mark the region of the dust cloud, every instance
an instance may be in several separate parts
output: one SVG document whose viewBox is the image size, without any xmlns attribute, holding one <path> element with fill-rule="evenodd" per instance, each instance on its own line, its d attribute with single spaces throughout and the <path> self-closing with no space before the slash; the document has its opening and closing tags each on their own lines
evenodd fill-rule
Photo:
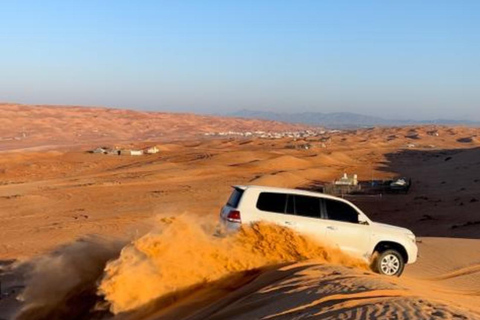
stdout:
<svg viewBox="0 0 480 320">
<path fill-rule="evenodd" d="M 23 303 L 23 307 L 16 316 L 17 320 L 47 319 L 51 320 L 58 319 L 78 319 L 89 313 L 98 301 L 95 295 L 97 282 L 102 275 L 105 264 L 110 260 L 116 258 L 126 242 L 98 236 L 91 236 L 79 240 L 71 244 L 62 247 L 51 253 L 26 262 L 17 267 L 16 272 L 22 274 L 25 279 L 25 289 L 19 298 Z"/>
<path fill-rule="evenodd" d="M 336 250 L 327 248 L 314 241 L 287 228 L 265 223 L 259 223 L 243 226 L 239 232 L 229 234 L 218 232 L 215 221 L 186 214 L 174 217 L 157 217 L 152 230 L 133 240 L 123 241 L 97 236 L 88 237 L 57 249 L 53 252 L 23 263 L 16 270 L 24 279 L 25 288 L 19 299 L 23 301 L 23 306 L 16 316 L 16 320 L 40 320 L 73 319 L 78 320 L 111 318 L 112 315 L 141 308 L 166 297 L 174 297 L 174 302 L 183 299 L 185 294 L 197 288 L 210 288 L 216 284 L 231 285 L 235 282 L 241 283 L 243 277 L 251 271 L 259 272 L 265 268 L 291 262 L 313 259 L 321 263 L 331 263 L 359 267 L 366 267 L 364 263 L 353 259 Z"/>
<path fill-rule="evenodd" d="M 110 311 L 116 314 L 135 309 L 163 296 L 184 290 L 199 284 L 214 282 L 232 273 L 252 270 L 271 265 L 308 259 L 315 259 L 320 262 L 341 264 L 350 266 L 365 267 L 364 263 L 353 259 L 336 250 L 326 248 L 306 237 L 300 235 L 290 229 L 275 225 L 261 223 L 245 226 L 238 232 L 220 237 L 215 235 L 212 223 L 197 217 L 184 215 L 176 218 L 159 219 L 155 230 L 139 238 L 123 248 L 118 258 L 107 263 L 103 277 L 98 288 L 98 294 L 104 297 L 110 304 Z"/>
</svg>

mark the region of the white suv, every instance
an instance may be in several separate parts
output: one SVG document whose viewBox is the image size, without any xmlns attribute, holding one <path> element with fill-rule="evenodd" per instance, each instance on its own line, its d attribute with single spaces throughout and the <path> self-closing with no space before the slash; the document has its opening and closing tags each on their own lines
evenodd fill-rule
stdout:
<svg viewBox="0 0 480 320">
<path fill-rule="evenodd" d="M 237 230 L 242 223 L 250 223 L 258 221 L 265 221 L 292 228 L 301 233 L 315 237 L 322 242 L 338 248 L 351 255 L 364 259 L 371 264 L 373 270 L 381 274 L 392 276 L 400 276 L 406 263 L 410 264 L 416 261 L 418 251 L 414 234 L 408 229 L 373 222 L 359 209 L 351 203 L 343 199 L 320 193 L 291 189 L 276 188 L 260 186 L 233 186 L 234 190 L 220 214 L 221 223 L 229 230 Z"/>
</svg>

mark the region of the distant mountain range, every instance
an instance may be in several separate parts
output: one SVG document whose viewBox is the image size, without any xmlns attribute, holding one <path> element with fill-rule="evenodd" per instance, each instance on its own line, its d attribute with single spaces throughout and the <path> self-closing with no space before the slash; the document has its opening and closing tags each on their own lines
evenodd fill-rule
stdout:
<svg viewBox="0 0 480 320">
<path fill-rule="evenodd" d="M 391 126 L 414 125 L 436 124 L 439 125 L 457 125 L 480 126 L 480 122 L 464 120 L 451 120 L 447 119 L 427 120 L 397 120 L 346 112 L 325 113 L 317 112 L 287 113 L 280 113 L 264 111 L 241 110 L 236 112 L 228 114 L 227 116 L 278 121 L 293 123 L 305 124 L 330 128 L 357 128 L 375 126 Z"/>
</svg>

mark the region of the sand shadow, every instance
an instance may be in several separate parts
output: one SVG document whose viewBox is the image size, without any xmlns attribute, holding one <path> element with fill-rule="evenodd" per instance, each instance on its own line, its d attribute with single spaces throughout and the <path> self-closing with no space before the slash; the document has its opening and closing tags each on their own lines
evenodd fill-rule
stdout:
<svg viewBox="0 0 480 320">
<path fill-rule="evenodd" d="M 365 211 L 369 217 L 376 221 L 406 227 L 412 230 L 419 236 L 426 236 L 468 238 L 480 239 L 480 174 L 480 148 L 472 148 L 468 149 L 455 149 L 407 150 L 386 154 L 386 160 L 379 165 L 378 170 L 412 178 L 412 185 L 408 194 L 384 195 L 377 197 L 353 197 L 349 199 Z"/>
<path fill-rule="evenodd" d="M 178 319 L 199 320 L 208 319 L 212 320 L 223 319 L 228 319 L 228 315 L 224 315 L 224 309 L 238 301 L 256 292 L 261 288 L 266 286 L 271 283 L 289 277 L 302 270 L 308 268 L 308 266 L 302 266 L 281 270 L 280 268 L 288 264 L 279 264 L 257 269 L 230 274 L 216 281 L 196 285 L 177 292 L 166 295 L 161 297 L 141 308 L 132 312 L 118 315 L 113 319 L 118 320 L 151 319 L 160 320 Z"/>
</svg>

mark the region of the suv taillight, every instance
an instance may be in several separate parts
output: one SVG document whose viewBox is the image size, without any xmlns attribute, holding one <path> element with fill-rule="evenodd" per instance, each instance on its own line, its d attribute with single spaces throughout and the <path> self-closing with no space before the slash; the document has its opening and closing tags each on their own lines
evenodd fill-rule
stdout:
<svg viewBox="0 0 480 320">
<path fill-rule="evenodd" d="M 227 217 L 227 221 L 232 222 L 242 223 L 241 222 L 241 218 L 240 211 L 236 210 L 232 210 L 228 213 Z"/>
</svg>

